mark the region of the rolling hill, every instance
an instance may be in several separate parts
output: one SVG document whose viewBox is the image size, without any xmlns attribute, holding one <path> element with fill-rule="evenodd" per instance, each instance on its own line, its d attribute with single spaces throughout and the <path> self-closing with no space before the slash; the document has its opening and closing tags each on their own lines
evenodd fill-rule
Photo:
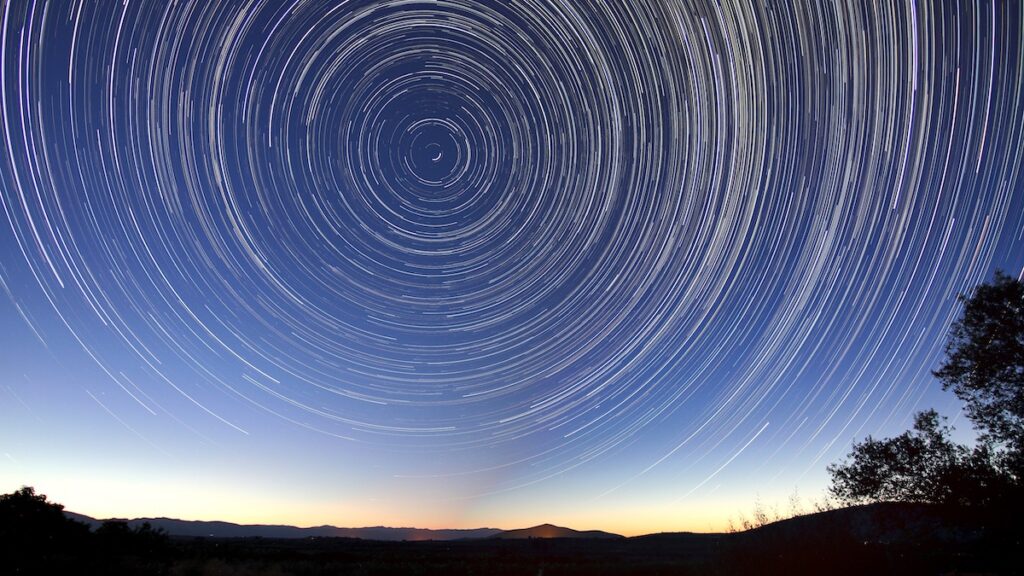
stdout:
<svg viewBox="0 0 1024 576">
<path fill-rule="evenodd" d="M 282 525 L 246 525 L 220 521 L 195 521 L 166 518 L 138 518 L 134 519 L 113 519 L 127 522 L 130 526 L 135 527 L 147 522 L 154 528 L 161 528 L 172 536 L 230 538 L 283 538 L 287 539 L 302 538 L 356 538 L 366 540 L 391 541 L 455 540 L 486 538 L 503 532 L 495 528 L 463 529 L 442 529 L 438 530 L 417 528 L 379 526 L 373 527 L 348 528 L 331 526 L 301 527 Z M 95 528 L 106 521 L 71 512 L 65 512 L 66 516 Z"/>
<path fill-rule="evenodd" d="M 543 524 L 529 528 L 505 531 L 489 536 L 492 539 L 520 539 L 543 538 L 568 538 L 591 539 L 619 539 L 624 537 L 620 535 L 597 530 L 583 531 L 579 531 L 568 528 L 556 526 L 551 524 Z"/>
</svg>

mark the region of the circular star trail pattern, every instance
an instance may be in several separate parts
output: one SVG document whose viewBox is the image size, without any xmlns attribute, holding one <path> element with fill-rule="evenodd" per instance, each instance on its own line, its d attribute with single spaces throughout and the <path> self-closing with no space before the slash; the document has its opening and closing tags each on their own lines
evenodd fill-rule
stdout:
<svg viewBox="0 0 1024 576">
<path fill-rule="evenodd" d="M 50 310 L 123 391 L 154 415 L 173 397 L 188 400 L 188 420 L 210 419 L 249 433 L 265 415 L 346 439 L 400 449 L 501 452 L 534 465 L 507 478 L 507 485 L 533 481 L 632 445 L 659 429 L 658 456 L 738 454 L 760 435 L 813 457 L 855 429 L 907 416 L 926 389 L 959 293 L 985 278 L 996 264 L 1021 272 L 1024 200 L 1021 180 L 1023 22 L 1017 3 L 832 3 L 804 7 L 694 2 L 439 2 L 17 2 L 2 6 L 4 289 L 29 320 Z"/>
</svg>

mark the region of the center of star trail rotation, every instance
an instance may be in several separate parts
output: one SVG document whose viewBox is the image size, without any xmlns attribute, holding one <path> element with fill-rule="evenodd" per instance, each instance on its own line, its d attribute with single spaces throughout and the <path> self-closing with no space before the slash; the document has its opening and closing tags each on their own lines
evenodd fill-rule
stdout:
<svg viewBox="0 0 1024 576">
<path fill-rule="evenodd" d="M 498 487 L 523 486 L 649 443 L 653 450 L 626 471 L 638 475 L 671 457 L 692 460 L 706 479 L 756 442 L 784 447 L 807 468 L 856 432 L 909 414 L 926 392 L 958 294 L 1002 265 L 1015 275 L 1022 269 L 1022 20 L 1017 3 L 847 3 L 806 7 L 694 2 L 526 2 L 275 2 L 7 3 L 3 5 L 3 283 L 9 299 L 33 317 L 50 313 L 140 411 L 162 414 L 169 397 L 188 400 L 174 416 L 250 433 L 266 418 L 390 450 L 470 454 L 446 473 L 471 472 L 476 454 L 506 451 L 513 467 Z"/>
</svg>

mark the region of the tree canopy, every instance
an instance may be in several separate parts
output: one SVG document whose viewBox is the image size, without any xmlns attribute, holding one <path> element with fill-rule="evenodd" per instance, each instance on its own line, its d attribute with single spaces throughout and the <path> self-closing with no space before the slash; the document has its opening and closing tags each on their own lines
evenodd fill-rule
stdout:
<svg viewBox="0 0 1024 576">
<path fill-rule="evenodd" d="M 828 468 L 832 480 L 831 493 L 841 501 L 850 504 L 883 501 L 921 502 L 942 504 L 985 505 L 1020 495 L 1024 455 L 1024 282 L 997 271 L 992 282 L 979 285 L 971 294 L 959 297 L 964 305 L 962 315 L 952 326 L 947 342 L 945 360 L 935 374 L 945 390 L 951 389 L 965 405 L 965 412 L 979 433 L 978 445 L 972 447 L 956 444 L 950 438 L 950 429 L 933 409 L 916 415 L 913 429 L 893 438 L 878 440 L 870 438 L 855 444 L 847 459 Z"/>
<path fill-rule="evenodd" d="M 965 404 L 966 413 L 980 433 L 980 441 L 991 444 L 1004 458 L 1004 465 L 1020 481 L 1024 451 L 1024 283 L 997 271 L 993 283 L 980 285 L 970 297 L 961 296 L 964 306 L 963 315 L 953 326 L 946 347 L 946 361 L 934 374 L 942 383 L 944 389 L 951 389 Z"/>
<path fill-rule="evenodd" d="M 945 502 L 953 497 L 949 477 L 966 457 L 966 449 L 948 440 L 948 428 L 934 409 L 916 415 L 913 429 L 894 438 L 877 440 L 870 437 L 854 446 L 849 462 L 828 468 L 833 477 L 833 493 L 842 500 L 857 503 L 870 501 Z"/>
</svg>

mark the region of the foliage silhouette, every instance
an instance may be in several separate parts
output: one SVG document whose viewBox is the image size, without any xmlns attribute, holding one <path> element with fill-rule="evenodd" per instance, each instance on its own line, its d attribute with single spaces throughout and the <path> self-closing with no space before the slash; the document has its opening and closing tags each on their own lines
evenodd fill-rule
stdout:
<svg viewBox="0 0 1024 576">
<path fill-rule="evenodd" d="M 916 414 L 914 428 L 894 438 L 879 440 L 869 437 L 861 443 L 855 443 L 849 461 L 828 467 L 833 479 L 832 494 L 842 502 L 856 504 L 880 501 L 935 503 L 949 503 L 959 495 L 954 490 L 954 478 L 961 473 L 968 459 L 968 450 L 963 446 L 953 443 L 949 438 L 949 429 L 934 409 Z"/>
<path fill-rule="evenodd" d="M 160 552 L 165 546 L 168 537 L 164 529 L 155 529 L 147 522 L 133 529 L 126 521 L 108 520 L 96 529 L 95 536 L 100 546 L 104 551 L 122 554 L 149 555 Z"/>
<path fill-rule="evenodd" d="M 87 525 L 69 519 L 63 513 L 63 505 L 48 502 L 45 495 L 36 494 L 34 488 L 26 486 L 10 494 L 0 495 L 0 557 L 4 558 L 4 564 L 14 573 L 32 573 L 41 567 L 64 568 L 72 564 L 74 557 L 86 550 L 90 533 Z"/>
<path fill-rule="evenodd" d="M 961 318 L 953 325 L 946 349 L 946 361 L 934 374 L 942 383 L 944 389 L 951 389 L 965 404 L 966 412 L 980 434 L 979 440 L 998 458 L 1000 467 L 1018 483 L 1021 479 L 1024 461 L 1024 283 L 1001 272 L 996 272 L 993 283 L 979 285 L 971 297 L 960 296 L 965 305 Z"/>
<path fill-rule="evenodd" d="M 882 502 L 916 503 L 938 506 L 951 525 L 971 530 L 975 535 L 970 537 L 983 557 L 1005 560 L 991 567 L 1017 573 L 1007 562 L 1024 552 L 1024 532 L 1019 518 L 1020 502 L 1024 501 L 1022 466 L 1024 457 L 1024 283 L 997 271 L 992 282 L 979 285 L 970 296 L 960 296 L 965 309 L 951 329 L 942 366 L 934 372 L 945 390 L 951 389 L 964 402 L 966 414 L 978 432 L 978 440 L 972 448 L 950 440 L 950 429 L 934 410 L 918 413 L 912 430 L 892 438 L 878 440 L 870 437 L 854 445 L 846 460 L 828 467 L 831 478 L 830 494 L 845 505 Z"/>
<path fill-rule="evenodd" d="M 847 460 L 827 467 L 832 479 L 830 491 L 839 501 L 850 504 L 884 501 L 917 502 L 952 505 L 991 507 L 1020 498 L 1024 447 L 1024 283 L 1001 272 L 996 272 L 993 282 L 979 285 L 970 296 L 961 296 L 964 307 L 961 317 L 953 324 L 946 347 L 946 359 L 935 375 L 946 389 L 951 389 L 965 404 L 966 413 L 979 433 L 978 445 L 972 448 L 952 442 L 949 437 L 950 429 L 933 409 L 916 415 L 913 429 L 894 438 L 876 440 L 870 437 L 854 446 Z"/>
<path fill-rule="evenodd" d="M 37 494 L 33 488 L 26 486 L 10 494 L 0 495 L 0 573 L 29 574 L 53 574 L 94 573 L 117 574 L 152 573 L 166 555 L 169 537 L 162 530 L 154 529 L 148 523 L 132 528 L 124 521 L 106 521 L 93 533 L 86 524 L 68 518 L 64 513 L 62 505 L 48 501 L 45 495 Z"/>
</svg>

